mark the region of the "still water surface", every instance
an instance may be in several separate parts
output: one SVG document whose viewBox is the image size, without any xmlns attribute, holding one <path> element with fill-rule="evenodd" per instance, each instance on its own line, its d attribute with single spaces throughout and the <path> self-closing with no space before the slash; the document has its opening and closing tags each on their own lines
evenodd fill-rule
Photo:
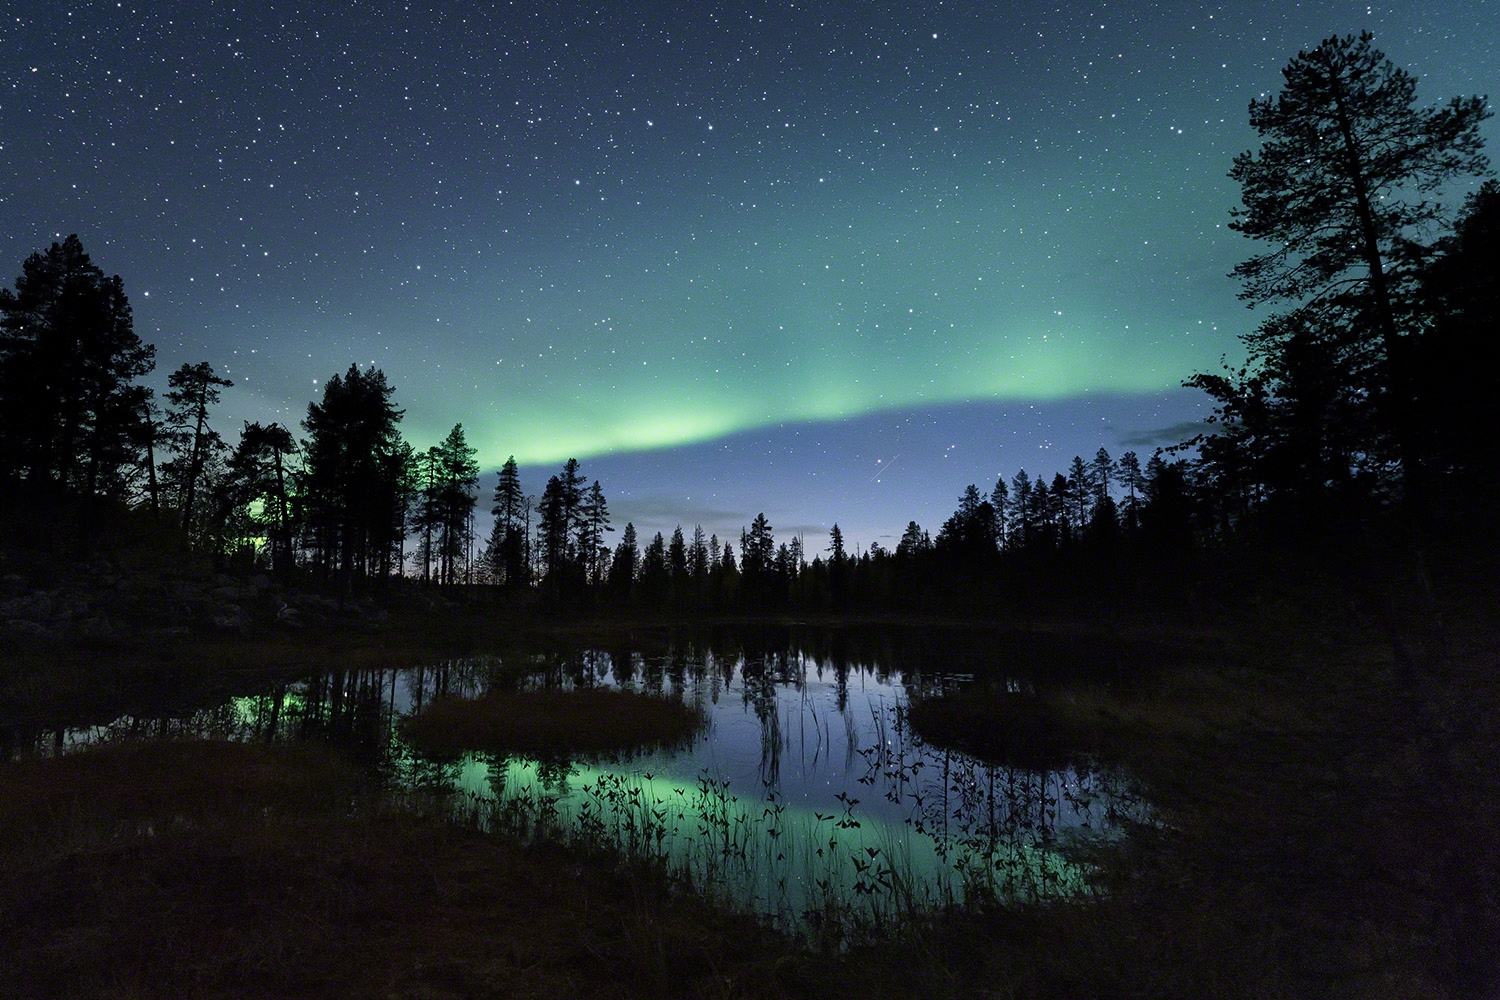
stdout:
<svg viewBox="0 0 1500 1000">
<path fill-rule="evenodd" d="M 324 738 L 350 747 L 399 791 L 452 789 L 458 811 L 478 825 L 605 846 L 664 864 L 704 891 L 798 930 L 823 922 L 875 924 L 974 899 L 1030 900 L 1092 891 L 1082 850 L 1147 815 L 1125 776 L 1080 762 L 1058 770 L 1034 771 L 992 763 L 927 744 L 906 725 L 905 708 L 911 698 L 958 692 L 975 683 L 1029 684 L 986 663 L 980 672 L 946 669 L 927 655 L 919 667 L 815 653 L 791 643 L 772 648 L 688 643 L 650 651 L 594 648 L 445 660 L 418 668 L 322 674 L 198 710 L 148 719 L 136 716 L 56 735 L 71 747 L 126 733 L 272 740 Z M 475 697 L 496 686 L 576 689 L 606 685 L 677 697 L 702 709 L 708 723 L 690 744 L 605 760 L 533 760 L 476 753 L 454 760 L 424 758 L 400 739 L 397 723 L 438 696 Z"/>
</svg>

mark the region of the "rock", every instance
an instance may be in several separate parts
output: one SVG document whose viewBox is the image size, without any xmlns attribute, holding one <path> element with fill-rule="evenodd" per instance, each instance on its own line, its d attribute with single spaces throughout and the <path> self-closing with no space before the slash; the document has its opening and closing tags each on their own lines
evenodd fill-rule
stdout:
<svg viewBox="0 0 1500 1000">
<path fill-rule="evenodd" d="M 54 617 L 56 603 L 52 595 L 44 591 L 33 591 L 0 603 L 0 618 L 9 619 L 28 619 L 34 622 L 49 620 Z"/>
<path fill-rule="evenodd" d="M 120 630 L 116 627 L 106 615 L 98 614 L 76 622 L 70 629 L 75 635 L 86 638 L 100 639 L 115 638 L 120 634 Z"/>
<path fill-rule="evenodd" d="M 248 630 L 249 621 L 242 608 L 236 604 L 224 604 L 215 609 L 210 616 L 210 621 L 214 627 L 222 630 L 243 633 Z"/>
<path fill-rule="evenodd" d="M 55 633 L 50 629 L 41 623 L 27 619 L 15 618 L 0 620 L 0 638 L 9 641 L 22 641 L 27 640 L 50 639 L 55 637 Z"/>
</svg>

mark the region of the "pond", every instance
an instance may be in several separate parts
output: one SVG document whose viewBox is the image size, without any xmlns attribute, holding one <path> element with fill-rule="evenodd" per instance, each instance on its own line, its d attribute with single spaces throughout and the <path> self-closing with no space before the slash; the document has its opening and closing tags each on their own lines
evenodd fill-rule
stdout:
<svg viewBox="0 0 1500 1000">
<path fill-rule="evenodd" d="M 717 638 L 504 654 L 440 661 L 419 668 L 322 674 L 191 711 L 121 718 L 107 725 L 59 730 L 41 742 L 63 749 L 126 734 L 272 740 L 321 738 L 348 746 L 399 794 L 449 793 L 457 815 L 483 828 L 602 847 L 664 867 L 707 895 L 750 909 L 789 931 L 837 935 L 972 901 L 1030 901 L 1092 892 L 1087 849 L 1149 815 L 1126 775 L 1079 759 L 1052 770 L 1029 770 L 930 745 L 908 724 L 906 709 L 913 698 L 961 695 L 972 687 L 1023 689 L 1035 682 L 1035 656 L 1023 662 L 1013 650 L 887 645 L 873 653 L 854 653 L 784 636 L 768 641 Z M 496 689 L 578 690 L 610 687 L 680 699 L 702 711 L 706 723 L 690 743 L 597 759 L 536 759 L 479 752 L 438 758 L 417 752 L 402 739 L 399 723 L 439 697 L 477 697 Z"/>
</svg>

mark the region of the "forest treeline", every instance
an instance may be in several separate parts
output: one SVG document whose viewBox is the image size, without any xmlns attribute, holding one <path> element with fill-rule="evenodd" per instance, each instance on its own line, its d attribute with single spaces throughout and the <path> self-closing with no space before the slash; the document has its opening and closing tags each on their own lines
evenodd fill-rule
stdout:
<svg viewBox="0 0 1500 1000">
<path fill-rule="evenodd" d="M 245 423 L 232 447 L 214 426 L 214 408 L 232 384 L 205 362 L 179 366 L 160 400 L 140 380 L 154 369 L 155 351 L 136 337 L 121 277 L 104 275 L 74 235 L 28 257 L 13 289 L 0 290 L 0 500 L 7 526 L 75 511 L 82 546 L 89 545 L 89 510 L 104 502 L 169 525 L 222 563 L 324 585 L 373 588 L 400 576 L 444 586 L 484 585 L 507 599 L 569 607 L 717 610 L 935 608 L 1156 586 L 1234 551 L 1298 551 L 1395 532 L 1419 547 L 1440 539 L 1493 548 L 1493 507 L 1500 498 L 1500 381 L 1483 348 L 1500 333 L 1500 187 L 1488 175 L 1477 126 L 1491 114 L 1483 98 L 1457 98 L 1436 109 L 1416 106 L 1414 77 L 1387 61 L 1366 35 L 1332 38 L 1290 61 L 1281 93 L 1252 101 L 1249 114 L 1262 146 L 1233 160 L 1243 199 L 1230 224 L 1263 249 L 1234 270 L 1248 304 L 1278 307 L 1245 339 L 1246 361 L 1185 379 L 1216 403 L 1205 433 L 1150 455 L 1075 457 L 1065 470 L 1020 471 L 989 486 L 968 485 L 941 526 L 908 524 L 897 545 L 849 553 L 836 524 L 827 539 L 778 538 L 762 513 L 730 540 L 694 527 L 642 540 L 632 524 L 612 525 L 604 488 L 571 459 L 535 493 L 526 493 L 513 457 L 487 485 L 461 425 L 425 449 L 404 439 L 394 389 L 381 369 L 354 366 L 328 380 L 298 427 Z M 492 531 L 476 538 L 475 515 L 482 496 L 494 515 Z M 1456 210 L 1435 197 L 1458 182 L 1472 187 Z"/>
</svg>

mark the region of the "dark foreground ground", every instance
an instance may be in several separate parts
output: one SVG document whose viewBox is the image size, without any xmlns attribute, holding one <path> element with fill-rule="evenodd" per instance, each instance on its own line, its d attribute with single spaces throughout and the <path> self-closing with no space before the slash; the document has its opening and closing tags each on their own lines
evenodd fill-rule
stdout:
<svg viewBox="0 0 1500 1000">
<path fill-rule="evenodd" d="M 1128 764 L 1160 807 L 1164 826 L 1137 834 L 1110 864 L 1109 894 L 1092 902 L 948 915 L 843 953 L 815 953 L 602 858 L 483 837 L 436 819 L 437 807 L 386 802 L 333 750 L 196 743 L 126 745 L 68 757 L 0 763 L 0 997 L 861 997 L 1484 997 L 1500 992 L 1500 632 L 1486 610 L 1453 606 L 1378 617 L 1340 610 L 1310 615 L 1291 597 L 1229 618 L 1139 627 L 1211 652 L 1132 690 L 1080 685 L 1047 702 L 1061 725 L 1091 732 L 1100 750 Z M 236 637 L 191 640 L 192 656 L 169 649 L 57 648 L 11 656 L 0 684 L 8 708 L 102 697 L 90 674 L 148 660 L 180 681 L 189 661 L 249 672 L 288 654 L 287 638 L 268 643 Z M 309 640 L 299 662 L 413 656 L 442 635 L 417 636 L 405 650 L 388 633 Z"/>
</svg>

